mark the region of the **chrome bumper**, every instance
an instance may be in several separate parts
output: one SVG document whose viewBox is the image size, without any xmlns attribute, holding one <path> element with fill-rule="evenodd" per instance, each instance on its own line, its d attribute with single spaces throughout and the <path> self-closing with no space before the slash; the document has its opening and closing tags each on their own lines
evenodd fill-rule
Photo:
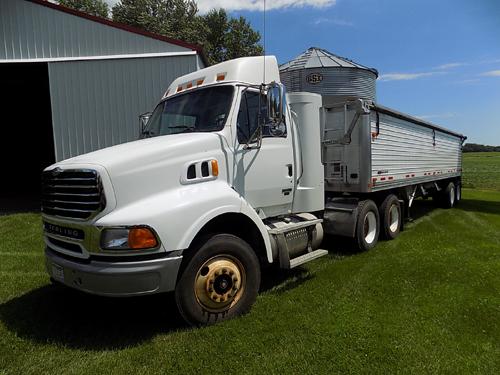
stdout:
<svg viewBox="0 0 500 375">
<path fill-rule="evenodd" d="M 173 291 L 175 287 L 182 256 L 132 262 L 108 262 L 93 260 L 86 262 L 78 260 L 74 261 L 60 255 L 49 249 L 45 250 L 47 272 L 52 278 L 70 287 L 93 294 L 108 296 L 131 296 Z"/>
</svg>

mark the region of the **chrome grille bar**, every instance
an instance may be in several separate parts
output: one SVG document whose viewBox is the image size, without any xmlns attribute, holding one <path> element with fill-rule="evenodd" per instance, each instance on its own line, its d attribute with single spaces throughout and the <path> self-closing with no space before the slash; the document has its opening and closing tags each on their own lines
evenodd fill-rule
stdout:
<svg viewBox="0 0 500 375">
<path fill-rule="evenodd" d="M 89 219 L 104 209 L 105 205 L 105 198 L 98 172 L 90 169 L 66 170 L 57 169 L 44 172 L 42 175 L 42 212 L 49 215 L 78 219 Z"/>
</svg>

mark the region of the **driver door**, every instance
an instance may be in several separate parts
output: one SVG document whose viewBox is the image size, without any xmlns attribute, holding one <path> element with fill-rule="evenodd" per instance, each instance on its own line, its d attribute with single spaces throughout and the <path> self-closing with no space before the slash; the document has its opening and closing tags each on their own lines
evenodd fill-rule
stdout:
<svg viewBox="0 0 500 375">
<path fill-rule="evenodd" d="M 259 91 L 250 89 L 242 90 L 236 126 L 236 137 L 234 137 L 234 148 L 235 152 L 233 176 L 233 185 L 236 191 L 240 193 L 262 218 L 275 216 L 289 213 L 292 206 L 294 190 L 294 177 L 295 169 L 293 161 L 293 151 L 291 137 L 285 123 L 277 127 L 273 126 L 266 121 L 262 129 L 262 141 L 259 149 L 258 145 L 260 135 L 258 130 L 259 116 L 266 120 L 266 97 L 260 95 Z"/>
</svg>

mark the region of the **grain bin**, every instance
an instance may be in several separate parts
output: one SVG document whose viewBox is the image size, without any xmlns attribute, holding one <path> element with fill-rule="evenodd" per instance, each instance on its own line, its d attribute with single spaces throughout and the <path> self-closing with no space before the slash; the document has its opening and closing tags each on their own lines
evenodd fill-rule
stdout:
<svg viewBox="0 0 500 375">
<path fill-rule="evenodd" d="M 312 47 L 292 60 L 280 66 L 280 75 L 281 81 L 286 87 L 288 92 L 308 92 L 320 94 L 323 98 L 323 103 L 329 103 L 341 101 L 351 98 L 360 98 L 375 101 L 376 95 L 376 80 L 378 76 L 377 70 L 363 66 L 348 59 L 333 54 L 321 48 Z"/>
</svg>

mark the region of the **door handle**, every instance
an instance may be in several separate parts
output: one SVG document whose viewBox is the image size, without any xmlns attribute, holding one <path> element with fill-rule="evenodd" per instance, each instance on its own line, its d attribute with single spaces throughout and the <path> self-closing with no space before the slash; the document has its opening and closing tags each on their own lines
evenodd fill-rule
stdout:
<svg viewBox="0 0 500 375">
<path fill-rule="evenodd" d="M 282 194 L 286 196 L 287 196 L 291 193 L 292 189 L 290 188 L 286 188 L 288 189 L 282 189 Z"/>
<path fill-rule="evenodd" d="M 288 177 L 292 177 L 293 175 L 293 168 L 292 164 L 288 164 L 287 167 L 288 173 Z"/>
</svg>

